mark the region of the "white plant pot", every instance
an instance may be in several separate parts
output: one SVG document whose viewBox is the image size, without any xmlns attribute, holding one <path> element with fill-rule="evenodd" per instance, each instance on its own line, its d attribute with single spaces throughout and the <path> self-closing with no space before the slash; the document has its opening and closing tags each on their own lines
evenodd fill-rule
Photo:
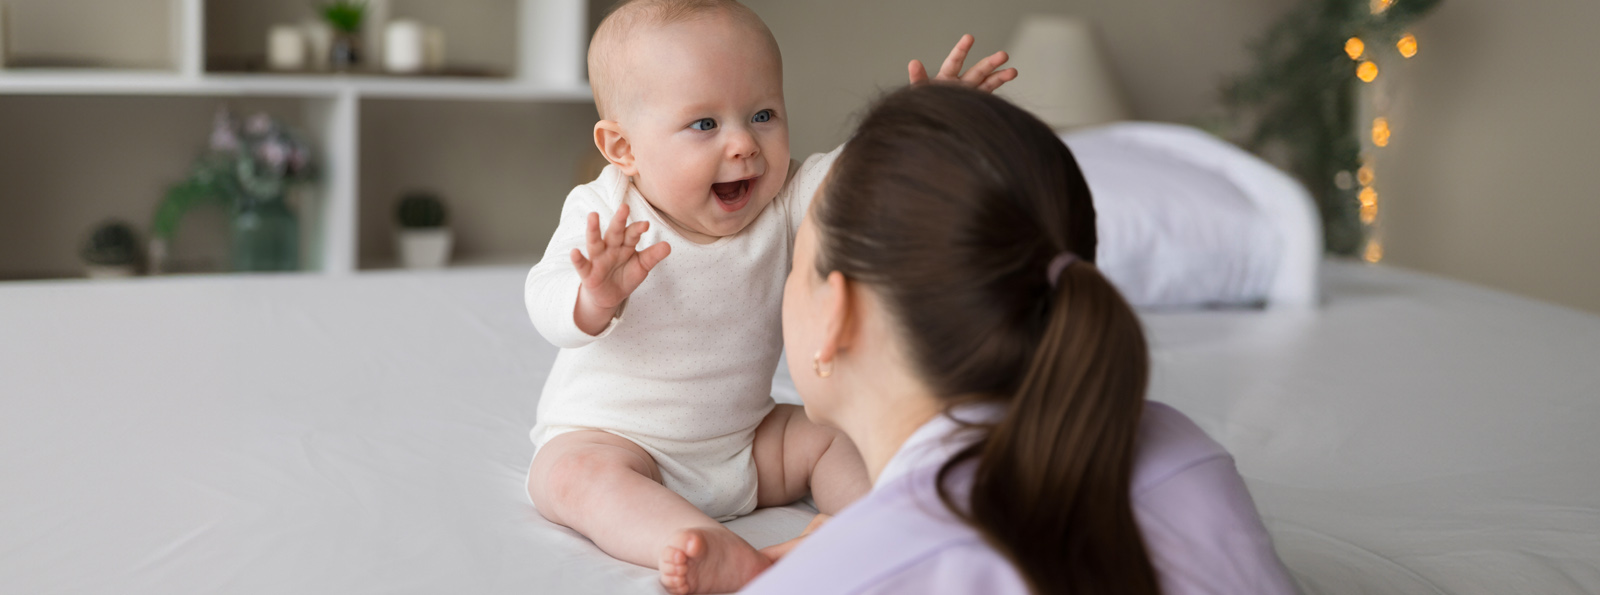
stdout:
<svg viewBox="0 0 1600 595">
<path fill-rule="evenodd" d="M 90 279 L 115 279 L 131 277 L 135 275 L 135 269 L 133 265 L 107 265 L 85 264 L 85 268 L 86 276 Z"/>
<path fill-rule="evenodd" d="M 447 228 L 435 229 L 402 229 L 398 234 L 397 243 L 402 265 L 409 269 L 434 269 L 443 267 L 448 261 L 453 239 L 451 230 Z"/>
</svg>

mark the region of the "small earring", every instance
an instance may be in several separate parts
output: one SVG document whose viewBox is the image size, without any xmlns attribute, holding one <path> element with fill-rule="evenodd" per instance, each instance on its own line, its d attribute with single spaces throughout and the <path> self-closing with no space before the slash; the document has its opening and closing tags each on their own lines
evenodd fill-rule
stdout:
<svg viewBox="0 0 1600 595">
<path fill-rule="evenodd" d="M 819 350 L 813 357 L 813 372 L 819 377 L 824 379 L 830 377 L 833 371 L 833 366 L 832 362 L 821 362 L 821 354 Z"/>
</svg>

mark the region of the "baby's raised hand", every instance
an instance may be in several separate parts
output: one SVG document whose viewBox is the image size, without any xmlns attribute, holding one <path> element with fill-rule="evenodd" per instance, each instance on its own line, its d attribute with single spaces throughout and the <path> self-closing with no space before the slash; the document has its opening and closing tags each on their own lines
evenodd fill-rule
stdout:
<svg viewBox="0 0 1600 595">
<path fill-rule="evenodd" d="M 591 213 L 588 218 L 587 235 L 587 258 L 579 248 L 572 251 L 571 259 L 582 281 L 575 313 L 575 320 L 580 328 L 591 335 L 597 334 L 604 329 L 617 309 L 645 279 L 650 271 L 670 253 L 670 246 L 665 242 L 659 242 L 641 251 L 635 249 L 643 233 L 649 229 L 649 223 L 642 221 L 627 225 L 628 205 L 622 205 L 615 214 L 603 236 L 600 231 L 598 213 Z"/>
<path fill-rule="evenodd" d="M 997 71 L 1009 58 L 1006 52 L 1000 51 L 985 58 L 964 73 L 961 72 L 966 58 L 975 41 L 972 35 L 966 34 L 960 39 L 942 65 L 938 73 L 931 82 L 959 85 L 986 92 L 992 92 L 1007 82 L 1015 79 L 1018 73 L 1015 67 Z M 914 85 L 930 82 L 927 72 L 921 61 L 913 59 L 908 66 L 910 83 Z"/>
</svg>

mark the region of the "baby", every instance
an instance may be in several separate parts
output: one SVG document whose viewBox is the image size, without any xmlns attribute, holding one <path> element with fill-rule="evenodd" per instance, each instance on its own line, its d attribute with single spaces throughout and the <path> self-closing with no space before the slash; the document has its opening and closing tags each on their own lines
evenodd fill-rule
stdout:
<svg viewBox="0 0 1600 595">
<path fill-rule="evenodd" d="M 734 591 L 766 568 L 777 552 L 760 552 L 719 523 L 763 507 L 789 504 L 811 492 L 822 514 L 832 514 L 871 488 L 860 455 L 844 436 L 810 422 L 797 406 L 774 406 L 769 384 L 781 351 L 781 300 L 796 230 L 836 151 L 795 164 L 790 158 L 779 49 L 769 30 L 751 10 L 730 0 L 641 0 L 622 4 L 604 19 L 590 44 L 589 71 L 601 120 L 595 127 L 595 144 L 610 163 L 596 180 L 571 191 L 548 249 L 526 281 L 526 305 L 542 336 L 562 348 L 545 385 L 531 437 L 538 448 L 528 474 L 528 495 L 546 519 L 576 529 L 614 557 L 661 570 L 661 584 L 673 593 Z M 991 90 L 1016 75 L 1014 70 L 994 72 L 1005 56 L 997 53 L 957 79 L 970 39 L 963 38 L 938 78 Z M 912 82 L 928 77 L 914 61 Z"/>
</svg>

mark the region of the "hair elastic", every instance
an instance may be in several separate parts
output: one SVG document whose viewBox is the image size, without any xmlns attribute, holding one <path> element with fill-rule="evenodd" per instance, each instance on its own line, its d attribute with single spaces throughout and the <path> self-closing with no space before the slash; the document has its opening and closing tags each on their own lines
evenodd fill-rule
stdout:
<svg viewBox="0 0 1600 595">
<path fill-rule="evenodd" d="M 1057 283 L 1062 272 L 1073 263 L 1078 260 L 1078 257 L 1070 251 L 1063 251 L 1054 258 L 1049 264 L 1047 268 L 1047 278 L 1049 283 L 1052 288 L 1056 287 Z"/>
</svg>

